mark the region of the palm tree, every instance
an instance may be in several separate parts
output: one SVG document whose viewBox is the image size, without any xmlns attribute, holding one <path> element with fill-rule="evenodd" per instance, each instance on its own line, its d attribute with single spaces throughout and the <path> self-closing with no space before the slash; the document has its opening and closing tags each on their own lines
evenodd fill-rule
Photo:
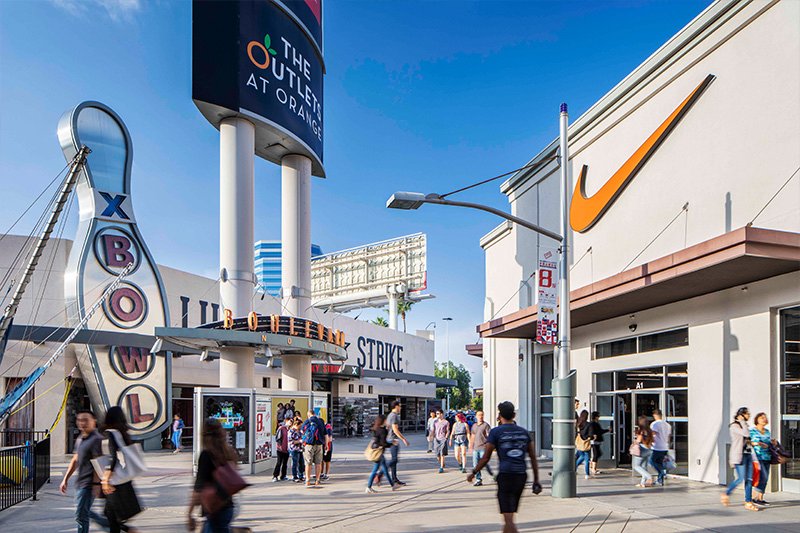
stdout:
<svg viewBox="0 0 800 533">
<path fill-rule="evenodd" d="M 403 321 L 403 331 L 406 332 L 406 315 L 411 309 L 415 302 L 407 300 L 401 299 L 397 301 L 397 312 L 401 317 Z"/>
<path fill-rule="evenodd" d="M 375 324 L 384 327 L 388 327 L 389 325 L 388 321 L 387 321 L 384 317 L 380 316 L 373 320 L 374 325 Z"/>
</svg>

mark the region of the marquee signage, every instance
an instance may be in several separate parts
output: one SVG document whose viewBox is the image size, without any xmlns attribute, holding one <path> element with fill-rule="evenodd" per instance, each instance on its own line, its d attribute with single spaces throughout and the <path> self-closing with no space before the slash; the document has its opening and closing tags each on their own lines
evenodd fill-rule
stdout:
<svg viewBox="0 0 800 533">
<path fill-rule="evenodd" d="M 709 74 L 678 106 L 611 177 L 604 184 L 592 197 L 588 197 L 585 190 L 588 171 L 588 165 L 583 165 L 581 170 L 571 199 L 570 214 L 570 225 L 574 231 L 584 233 L 595 225 L 664 141 L 716 76 Z"/>
<path fill-rule="evenodd" d="M 359 336 L 356 343 L 359 354 L 357 358 L 357 363 L 359 367 L 368 369 L 403 373 L 402 358 L 403 346 L 382 341 L 362 336 Z"/>
<path fill-rule="evenodd" d="M 312 374 L 322 376 L 338 376 L 350 378 L 362 378 L 362 368 L 359 366 L 343 364 L 344 365 L 326 364 L 312 364 Z"/>
<path fill-rule="evenodd" d="M 306 319 L 290 316 L 268 315 L 262 315 L 252 312 L 246 317 L 233 318 L 231 310 L 225 308 L 223 312 L 224 320 L 199 326 L 203 329 L 222 329 L 244 331 L 262 332 L 321 341 L 342 347 L 346 346 L 344 332 L 336 329 L 329 328 L 319 323 Z"/>
<path fill-rule="evenodd" d="M 70 253 L 65 288 L 69 316 L 77 323 L 126 266 L 132 264 L 129 274 L 102 303 L 102 313 L 98 313 L 86 324 L 88 329 L 152 335 L 155 327 L 169 324 L 165 290 L 157 267 L 144 242 L 135 219 L 130 191 L 130 177 L 132 162 L 132 143 L 125 124 L 109 107 L 97 102 L 84 102 L 65 114 L 59 123 L 58 137 L 66 159 L 70 161 L 81 146 L 87 145 L 92 151 L 76 189 L 81 214 L 76 238 Z M 115 404 L 125 409 L 133 435 L 143 438 L 158 435 L 168 422 L 171 395 L 170 356 L 150 354 L 147 349 L 125 346 L 88 345 L 76 347 L 78 364 L 94 408 L 100 412 Z"/>
<path fill-rule="evenodd" d="M 323 85 L 324 65 L 316 37 L 321 38 L 321 5 L 318 1 L 282 2 L 266 0 L 217 1 L 197 0 L 193 4 L 193 100 L 205 117 L 217 127 L 224 117 L 240 116 L 252 121 L 256 127 L 256 154 L 277 164 L 287 153 L 299 153 L 312 159 L 312 173 L 323 177 Z"/>
</svg>

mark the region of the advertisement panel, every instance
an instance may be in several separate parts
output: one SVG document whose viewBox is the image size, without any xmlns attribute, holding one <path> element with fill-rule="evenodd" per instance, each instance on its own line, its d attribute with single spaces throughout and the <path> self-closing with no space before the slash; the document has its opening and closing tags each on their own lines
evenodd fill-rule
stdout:
<svg viewBox="0 0 800 533">
<path fill-rule="evenodd" d="M 192 97 L 199 109 L 208 120 L 217 127 L 224 118 L 239 116 L 252 121 L 256 127 L 256 154 L 277 164 L 285 154 L 296 153 L 307 155 L 312 161 L 312 174 L 323 177 L 323 85 L 324 65 L 320 51 L 299 23 L 300 19 L 316 18 L 305 2 L 289 2 L 296 17 L 287 14 L 285 1 L 280 8 L 274 1 L 258 0 L 233 2 L 199 1 L 193 2 L 193 74 Z M 321 23 L 317 34 L 321 37 Z"/>
<path fill-rule="evenodd" d="M 274 435 L 278 423 L 282 423 L 287 415 L 292 416 L 299 416 L 305 420 L 308 411 L 309 403 L 307 397 L 281 397 L 273 396 L 271 408 L 272 417 L 271 426 L 272 434 Z"/>
<path fill-rule="evenodd" d="M 218 420 L 228 435 L 228 443 L 236 449 L 240 463 L 249 463 L 249 456 L 247 447 L 249 427 L 249 414 L 250 398 L 246 396 L 204 396 L 203 412 L 204 418 L 214 418 Z"/>
<path fill-rule="evenodd" d="M 255 405 L 255 461 L 258 462 L 268 459 L 272 456 L 271 425 L 272 416 L 271 409 L 271 400 L 268 398 L 256 398 Z"/>
<path fill-rule="evenodd" d="M 541 256 L 538 263 L 537 280 L 537 318 L 536 343 L 551 345 L 557 344 L 557 296 L 558 292 L 557 283 L 557 260 L 553 251 L 541 249 Z"/>
<path fill-rule="evenodd" d="M 314 414 L 326 422 L 330 422 L 328 419 L 327 396 L 318 397 L 316 395 L 313 399 L 313 408 Z"/>
</svg>

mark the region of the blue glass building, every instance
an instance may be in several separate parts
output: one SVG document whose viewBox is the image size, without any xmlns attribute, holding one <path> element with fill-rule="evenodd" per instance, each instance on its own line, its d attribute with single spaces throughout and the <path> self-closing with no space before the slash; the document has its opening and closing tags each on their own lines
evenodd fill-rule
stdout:
<svg viewBox="0 0 800 533">
<path fill-rule="evenodd" d="M 259 285 L 258 290 L 277 297 L 280 296 L 281 282 L 281 267 L 282 263 L 281 256 L 282 245 L 280 240 L 260 240 L 254 244 L 255 271 Z M 320 245 L 312 244 L 311 249 L 311 254 L 312 258 L 322 255 L 322 251 Z"/>
</svg>

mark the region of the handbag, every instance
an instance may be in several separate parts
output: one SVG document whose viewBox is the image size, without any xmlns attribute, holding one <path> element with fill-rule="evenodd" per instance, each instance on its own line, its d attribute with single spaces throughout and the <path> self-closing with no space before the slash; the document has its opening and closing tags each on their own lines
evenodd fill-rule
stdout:
<svg viewBox="0 0 800 533">
<path fill-rule="evenodd" d="M 368 461 L 375 462 L 379 462 L 384 452 L 384 448 L 379 446 L 377 447 L 373 447 L 373 442 L 370 442 L 364 452 L 365 457 Z"/>
<path fill-rule="evenodd" d="M 200 497 L 200 504 L 207 514 L 211 515 L 215 514 L 228 504 L 231 500 L 233 495 L 241 491 L 249 485 L 242 477 L 234 466 L 227 462 L 223 465 L 217 466 L 213 473 L 214 483 L 206 486 L 201 490 Z"/>
<path fill-rule="evenodd" d="M 641 452 L 640 445 L 635 442 L 630 445 L 629 450 L 629 455 L 637 457 L 641 456 Z"/>
<path fill-rule="evenodd" d="M 132 482 L 128 481 L 119 485 L 115 485 L 114 491 L 106 496 L 106 505 L 112 509 L 116 519 L 121 522 L 125 522 L 143 510 L 135 491 Z"/>
<path fill-rule="evenodd" d="M 122 436 L 117 430 L 109 430 L 109 432 L 115 440 L 118 448 L 117 454 L 118 464 L 111 476 L 109 483 L 114 486 L 121 485 L 145 473 L 148 469 L 145 462 L 142 447 L 140 443 L 134 443 L 130 445 L 126 445 Z M 112 458 L 108 457 L 108 463 L 110 464 Z"/>
<path fill-rule="evenodd" d="M 664 457 L 662 464 L 664 469 L 668 471 L 670 471 L 676 469 L 677 467 L 675 459 L 672 455 L 669 454 Z"/>
<path fill-rule="evenodd" d="M 769 445 L 769 449 L 771 456 L 770 464 L 783 464 L 787 462 L 790 456 L 790 455 L 784 448 L 778 440 L 772 440 Z"/>
<path fill-rule="evenodd" d="M 584 452 L 591 450 L 591 440 L 587 439 L 583 439 L 579 433 L 575 438 L 575 446 L 576 450 Z"/>
</svg>

